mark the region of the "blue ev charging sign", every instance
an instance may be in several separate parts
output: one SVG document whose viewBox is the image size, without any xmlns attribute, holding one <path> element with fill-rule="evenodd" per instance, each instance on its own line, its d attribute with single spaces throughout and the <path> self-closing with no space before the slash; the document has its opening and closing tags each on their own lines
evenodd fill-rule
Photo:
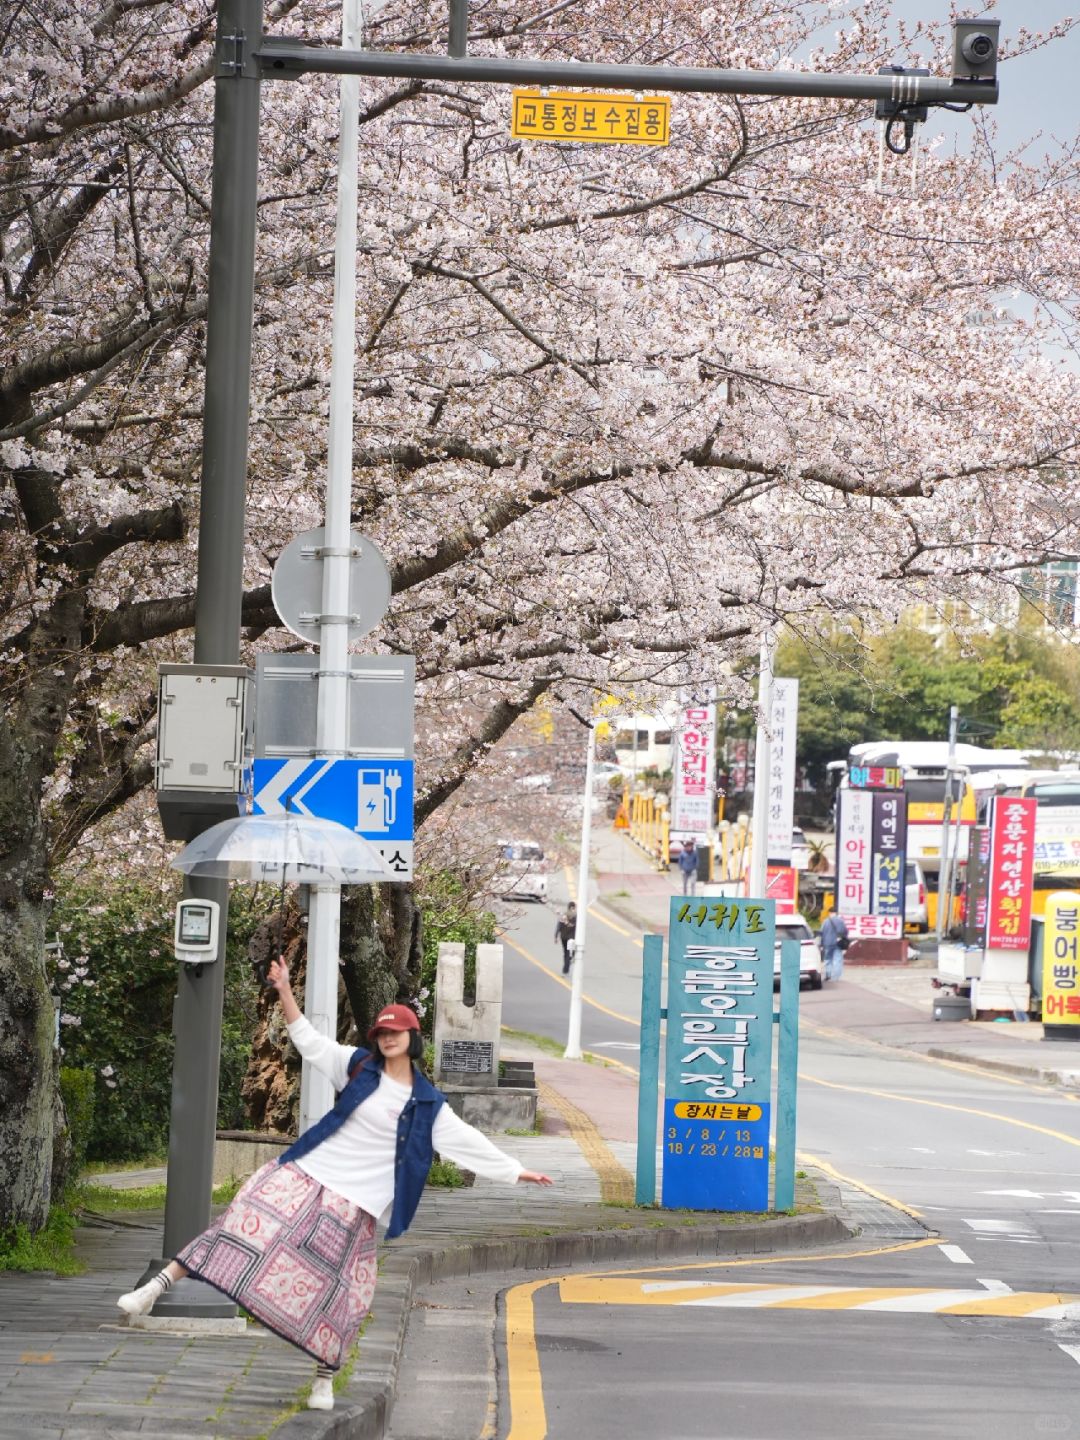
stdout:
<svg viewBox="0 0 1080 1440">
<path fill-rule="evenodd" d="M 699 900 L 675 898 L 671 900 L 668 983 L 662 1190 L 663 1207 L 726 1211 L 766 1212 L 769 1202 L 769 1154 L 775 922 L 774 901 L 713 897 Z"/>
<path fill-rule="evenodd" d="M 334 821 L 372 841 L 398 880 L 412 879 L 413 841 L 414 761 L 410 759 L 309 759 L 255 758 L 253 769 L 253 814 L 293 812 Z"/>
</svg>

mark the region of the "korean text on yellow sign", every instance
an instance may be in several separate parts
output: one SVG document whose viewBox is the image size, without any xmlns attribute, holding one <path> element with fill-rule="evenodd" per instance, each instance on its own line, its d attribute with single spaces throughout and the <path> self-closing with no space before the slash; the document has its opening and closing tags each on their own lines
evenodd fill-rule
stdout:
<svg viewBox="0 0 1080 1440">
<path fill-rule="evenodd" d="M 622 96 L 579 92 L 542 94 L 536 91 L 514 90 L 513 94 L 512 136 L 516 138 L 561 141 L 620 143 L 667 146 L 670 138 L 670 100 L 666 97 L 635 99 Z"/>
<path fill-rule="evenodd" d="M 1056 892 L 1048 897 L 1046 904 L 1042 975 L 1042 1019 L 1044 1025 L 1080 1025 L 1080 895 L 1076 892 Z"/>
</svg>

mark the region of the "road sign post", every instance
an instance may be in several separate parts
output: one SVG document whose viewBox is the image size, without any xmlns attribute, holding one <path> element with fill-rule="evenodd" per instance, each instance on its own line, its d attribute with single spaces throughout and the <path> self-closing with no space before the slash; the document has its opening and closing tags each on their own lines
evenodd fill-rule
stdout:
<svg viewBox="0 0 1080 1440">
<path fill-rule="evenodd" d="M 660 1024 L 662 1017 L 662 980 L 663 938 L 658 935 L 645 935 L 644 943 L 640 1035 L 635 1204 L 654 1205 L 656 1197 L 656 1139 L 659 1080 Z"/>
<path fill-rule="evenodd" d="M 781 976 L 778 1024 L 774 1181 L 774 1208 L 777 1213 L 794 1209 L 796 1147 L 798 1036 L 800 993 L 800 942 L 795 939 L 783 939 L 781 943 Z"/>
<path fill-rule="evenodd" d="M 775 911 L 773 901 L 729 898 L 674 899 L 670 908 L 662 1195 L 665 1208 L 762 1212 L 768 1210 Z"/>
</svg>

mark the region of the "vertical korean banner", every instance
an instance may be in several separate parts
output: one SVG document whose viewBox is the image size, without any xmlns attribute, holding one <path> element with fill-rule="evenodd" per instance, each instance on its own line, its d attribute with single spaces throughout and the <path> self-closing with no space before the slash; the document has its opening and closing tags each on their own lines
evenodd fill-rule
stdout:
<svg viewBox="0 0 1080 1440">
<path fill-rule="evenodd" d="M 664 1207 L 728 1211 L 764 1211 L 768 1209 L 770 1102 L 775 925 L 772 901 L 721 899 L 707 902 L 672 898 L 670 912 L 662 1195 Z"/>
<path fill-rule="evenodd" d="M 676 732 L 676 754 L 672 781 L 670 827 L 673 833 L 705 837 L 712 826 L 715 810 L 714 794 L 716 761 L 715 752 L 715 706 L 712 702 L 705 704 L 692 703 L 680 708 Z"/>
<path fill-rule="evenodd" d="M 1015 797 L 995 796 L 991 805 L 991 846 L 986 945 L 988 949 L 1026 950 L 1029 944 L 1037 800 L 1032 797 Z"/>
<path fill-rule="evenodd" d="M 990 863 L 992 833 L 989 825 L 977 825 L 970 842 L 966 894 L 966 906 L 964 932 L 964 943 L 970 946 L 985 947 L 989 900 Z"/>
<path fill-rule="evenodd" d="M 1046 899 L 1042 970 L 1042 1021 L 1044 1026 L 1067 1026 L 1080 1036 L 1080 894 L 1073 892 L 1054 892 Z"/>
<path fill-rule="evenodd" d="M 843 916 L 864 916 L 872 913 L 872 872 L 874 797 L 872 792 L 843 788 L 838 793 L 838 804 L 836 834 L 836 911 Z"/>
<path fill-rule="evenodd" d="M 905 909 L 906 800 L 903 790 L 874 792 L 873 799 L 872 841 L 873 868 L 872 913 L 881 916 L 895 917 L 899 920 L 898 931 L 902 931 Z"/>
<path fill-rule="evenodd" d="M 767 833 L 767 859 L 790 864 L 792 852 L 792 839 L 799 681 L 790 678 L 773 678 L 770 721 L 771 747 Z"/>
</svg>

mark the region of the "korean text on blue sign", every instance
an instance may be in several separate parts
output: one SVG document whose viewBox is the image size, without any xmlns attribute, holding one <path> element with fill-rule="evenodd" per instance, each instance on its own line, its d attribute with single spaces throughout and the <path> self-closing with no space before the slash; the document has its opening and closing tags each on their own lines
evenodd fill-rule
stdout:
<svg viewBox="0 0 1080 1440">
<path fill-rule="evenodd" d="M 662 1202 L 665 1207 L 731 1211 L 765 1211 L 768 1207 L 771 1055 L 775 929 L 773 901 L 725 898 L 698 901 L 675 898 L 671 901 L 667 1005 L 666 1080 L 664 1116 Z"/>
</svg>

